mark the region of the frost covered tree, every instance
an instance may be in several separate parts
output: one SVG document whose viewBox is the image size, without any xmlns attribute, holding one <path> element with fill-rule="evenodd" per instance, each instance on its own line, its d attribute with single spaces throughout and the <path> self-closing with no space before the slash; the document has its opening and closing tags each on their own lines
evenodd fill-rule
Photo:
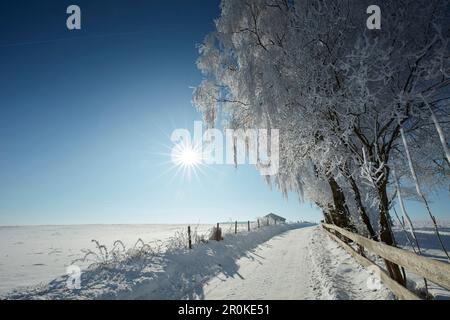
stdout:
<svg viewBox="0 0 450 320">
<path fill-rule="evenodd" d="M 394 168 L 405 171 L 405 177 L 416 184 L 417 195 L 424 203 L 435 225 L 435 221 L 419 184 L 435 187 L 445 182 L 445 170 L 448 166 L 446 137 L 449 137 L 450 59 L 449 13 L 445 1 L 406 1 L 399 3 L 388 2 L 382 6 L 385 13 L 383 23 L 386 34 L 373 35 L 367 32 L 358 41 L 350 60 L 345 68 L 345 78 L 355 78 L 346 85 L 353 93 L 363 93 L 350 99 L 362 107 L 365 103 L 369 107 L 356 115 L 353 121 L 358 121 L 354 131 L 364 152 L 362 166 L 365 177 L 373 183 L 378 195 L 380 219 L 389 219 L 389 210 L 392 198 L 387 191 L 392 181 L 391 172 Z M 385 227 L 390 225 L 381 223 L 380 238 L 384 241 L 391 237 Z"/>
<path fill-rule="evenodd" d="M 195 91 L 194 101 L 204 115 L 204 121 L 213 126 L 221 110 L 226 116 L 227 126 L 233 128 L 283 128 L 281 139 L 282 167 L 277 177 L 272 181 L 285 193 L 292 189 L 302 194 L 305 166 L 309 167 L 315 160 L 311 156 L 317 157 L 326 147 L 325 143 L 332 143 L 324 134 L 317 130 L 323 120 L 318 118 L 317 123 L 309 122 L 314 119 L 315 108 L 324 103 L 324 99 L 313 101 L 313 97 L 323 85 L 329 86 L 329 75 L 322 74 L 323 70 L 320 66 L 335 55 L 329 53 L 330 48 L 326 41 L 333 41 L 336 45 L 344 39 L 343 34 L 350 29 L 346 19 L 340 18 L 340 12 L 334 11 L 335 16 L 327 14 L 328 7 L 316 1 L 292 4 L 286 1 L 276 1 L 269 3 L 261 1 L 222 1 L 222 16 L 217 22 L 217 32 L 208 36 L 201 49 L 201 57 L 198 64 L 207 77 L 200 87 Z M 330 160 L 328 164 L 314 165 L 314 178 L 324 179 L 328 184 L 328 196 L 319 199 L 314 191 L 310 196 L 324 208 L 324 213 L 339 225 L 353 229 L 343 190 L 333 174 L 334 163 Z M 314 149 L 318 151 L 313 154 L 311 147 L 319 144 L 319 140 L 324 143 Z M 319 33 L 331 36 L 322 40 Z M 298 49 L 302 44 L 308 44 L 303 51 Z M 311 65 L 311 57 L 318 62 Z"/>
<path fill-rule="evenodd" d="M 266 128 L 280 129 L 280 170 L 276 176 L 267 177 L 268 182 L 277 186 L 284 194 L 293 191 L 315 203 L 322 209 L 327 222 L 358 232 L 391 245 L 395 244 L 390 224 L 390 210 L 395 200 L 395 188 L 392 173 L 393 168 L 405 187 L 412 183 L 420 183 L 421 191 L 448 182 L 448 138 L 450 131 L 449 101 L 450 87 L 449 14 L 444 0 L 431 0 L 379 1 L 383 14 L 382 31 L 369 30 L 365 27 L 367 2 L 363 1 L 317 0 L 223 0 L 221 17 L 216 21 L 216 31 L 208 36 L 200 48 L 199 69 L 204 73 L 204 80 L 194 92 L 194 104 L 202 112 L 205 122 L 213 128 L 220 120 L 226 128 L 239 129 Z M 397 266 L 387 262 L 387 268 L 392 277 L 401 283 L 405 282 Z"/>
</svg>

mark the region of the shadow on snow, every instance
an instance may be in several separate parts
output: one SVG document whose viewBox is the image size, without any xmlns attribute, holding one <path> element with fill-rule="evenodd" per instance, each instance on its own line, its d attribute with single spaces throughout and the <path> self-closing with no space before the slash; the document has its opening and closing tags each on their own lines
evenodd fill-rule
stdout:
<svg viewBox="0 0 450 320">
<path fill-rule="evenodd" d="M 219 242 L 211 241 L 205 244 L 195 246 L 192 250 L 180 249 L 174 249 L 155 255 L 144 256 L 137 259 L 130 258 L 118 263 L 88 269 L 81 275 L 81 288 L 77 290 L 69 290 L 66 284 L 68 277 L 64 276 L 42 286 L 20 291 L 15 291 L 6 297 L 10 299 L 160 299 L 164 300 L 197 299 L 204 299 L 203 285 L 217 275 L 222 273 L 226 277 L 243 277 L 239 274 L 237 260 L 246 257 L 260 264 L 264 264 L 264 258 L 254 252 L 259 245 L 268 246 L 264 243 L 276 236 L 282 237 L 290 230 L 313 226 L 313 224 L 300 224 L 282 225 L 266 227 L 255 231 L 238 234 L 227 234 L 224 241 Z"/>
</svg>

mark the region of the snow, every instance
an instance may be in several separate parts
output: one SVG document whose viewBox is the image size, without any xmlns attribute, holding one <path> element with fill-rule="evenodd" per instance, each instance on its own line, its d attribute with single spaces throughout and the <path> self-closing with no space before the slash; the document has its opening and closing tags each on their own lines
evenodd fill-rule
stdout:
<svg viewBox="0 0 450 320">
<path fill-rule="evenodd" d="M 414 226 L 405 208 L 405 206 L 402 195 L 402 191 L 401 191 L 398 179 L 396 175 L 395 170 L 393 170 L 393 176 L 395 184 L 398 200 L 402 215 L 406 222 L 405 224 L 405 228 L 409 228 L 409 232 L 411 233 L 411 236 L 417 244 L 417 240 L 414 229 Z M 417 251 L 420 255 L 421 251 L 420 246 L 419 248 L 418 246 Z"/>
<path fill-rule="evenodd" d="M 324 299 L 328 300 L 341 299 L 368 299 L 372 300 L 389 299 L 393 297 L 389 290 L 382 286 L 379 290 L 374 291 L 368 288 L 367 284 L 370 274 L 353 260 L 351 256 L 330 239 L 320 227 L 314 226 L 288 231 L 259 246 L 249 255 L 238 260 L 238 271 L 233 274 L 220 273 L 204 286 L 205 298 L 216 300 L 248 299 L 253 300 L 263 299 L 282 300 Z"/>
<path fill-rule="evenodd" d="M 81 290 L 69 290 L 66 285 L 67 276 L 61 276 L 50 282 L 27 288 L 19 288 L 12 293 L 8 292 L 3 294 L 8 298 L 15 299 L 167 299 L 202 298 L 201 290 L 201 284 L 222 270 L 227 270 L 232 273 L 236 268 L 235 261 L 274 236 L 288 230 L 302 226 L 297 224 L 291 225 L 281 225 L 266 227 L 250 232 L 243 232 L 236 234 L 227 234 L 224 241 L 219 242 L 211 241 L 207 244 L 196 245 L 192 251 L 179 247 L 169 247 L 152 254 L 148 252 L 131 254 L 120 261 L 113 261 L 106 265 L 95 265 L 89 268 L 84 267 L 81 279 Z M 110 239 L 109 243 L 118 238 L 133 239 L 130 243 L 134 243 L 138 236 L 134 231 L 138 226 L 116 226 L 102 238 L 98 236 L 101 230 L 105 231 L 108 226 L 92 226 L 93 238 L 100 239 Z M 167 229 L 160 231 L 169 241 L 168 230 L 175 230 L 185 226 L 148 226 L 149 230 L 142 226 L 144 234 L 149 231 L 152 235 L 142 239 L 148 241 L 153 236 L 156 228 Z M 6 279 L 15 271 L 3 269 L 10 273 L 2 274 L 2 278 Z M 61 275 L 65 273 L 65 267 L 58 269 Z M 16 277 L 13 282 L 25 284 Z M 73 256 L 69 259 L 80 258 L 79 254 Z M 125 234 L 125 230 L 131 233 L 129 238 Z"/>
<path fill-rule="evenodd" d="M 363 299 L 376 300 L 393 299 L 392 293 L 382 285 L 375 287 L 369 285 L 371 274 L 361 266 L 317 225 L 302 223 L 264 227 L 251 232 L 241 231 L 237 235 L 226 232 L 233 228 L 225 227 L 225 240 L 220 242 L 213 241 L 203 244 L 196 244 L 192 250 L 188 250 L 181 245 L 165 245 L 158 250 L 154 249 L 157 243 L 171 244 L 174 232 L 184 231 L 187 225 L 141 225 L 34 227 L 0 227 L 1 252 L 0 269 L 1 298 L 14 299 L 248 299 L 328 299 L 358 300 Z M 81 288 L 72 290 L 67 287 L 66 267 L 74 260 L 83 256 L 79 250 L 90 246 L 95 251 L 95 246 L 88 241 L 97 238 L 101 244 L 106 244 L 110 253 L 114 240 L 121 239 L 127 248 L 133 248 L 138 238 L 153 246 L 153 251 L 142 246 L 126 252 L 117 260 L 109 258 L 108 263 L 82 263 Z M 425 255 L 433 258 L 444 259 L 444 255 L 436 241 L 432 227 L 428 223 L 415 223 L 418 239 Z M 432 294 L 438 299 L 450 299 L 450 292 L 430 284 Z M 398 243 L 406 249 L 410 249 L 401 230 L 394 229 Z M 442 227 L 441 232 L 447 246 L 450 246 L 450 228 Z M 422 279 L 408 272 L 408 278 L 418 283 L 410 286 L 420 288 Z M 201 225 L 196 229 L 200 233 L 209 231 L 210 225 Z"/>
<path fill-rule="evenodd" d="M 415 233 L 423 255 L 429 258 L 440 260 L 444 262 L 448 261 L 446 256 L 441 247 L 441 245 L 436 237 L 435 230 L 430 221 L 414 221 Z M 447 249 L 450 249 L 450 221 L 441 220 L 439 224 L 439 230 L 444 245 Z M 441 299 L 450 300 L 450 291 L 442 288 L 434 284 L 429 282 L 429 290 L 435 299 Z M 401 248 L 413 251 L 404 233 L 398 225 L 393 230 L 398 244 Z M 419 288 L 424 288 L 423 278 L 410 272 L 407 272 L 408 279 L 416 282 L 410 286 L 412 287 Z"/>
<path fill-rule="evenodd" d="M 437 133 L 438 131 L 439 139 L 440 141 L 445 154 L 448 162 L 450 165 L 450 152 L 448 149 L 447 142 L 447 138 L 446 140 L 445 135 L 441 125 L 440 124 L 435 114 L 429 105 L 428 106 L 430 109 L 431 113 L 431 117 L 435 126 Z"/>
<path fill-rule="evenodd" d="M 22 286 L 36 285 L 42 282 L 48 282 L 67 273 L 66 269 L 72 261 L 83 256 L 81 249 L 94 249 L 94 245 L 90 240 L 95 239 L 111 248 L 115 240 L 121 240 L 128 248 L 133 247 L 139 238 L 145 242 L 149 242 L 158 240 L 165 241 L 172 237 L 175 233 L 186 229 L 187 225 L 73 225 L 71 226 L 36 226 L 0 227 L 0 285 L 0 296 L 13 289 Z M 212 225 L 200 225 L 197 227 L 193 225 L 193 229 L 198 228 L 198 232 L 206 232 Z"/>
</svg>

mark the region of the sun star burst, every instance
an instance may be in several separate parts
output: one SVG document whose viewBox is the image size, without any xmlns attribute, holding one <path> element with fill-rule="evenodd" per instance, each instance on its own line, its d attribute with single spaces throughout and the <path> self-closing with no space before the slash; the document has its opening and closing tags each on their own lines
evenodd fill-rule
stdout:
<svg viewBox="0 0 450 320">
<path fill-rule="evenodd" d="M 192 174 L 196 174 L 196 170 L 199 168 L 202 163 L 202 154 L 201 149 L 189 143 L 180 143 L 175 146 L 172 151 L 172 160 L 176 167 L 182 170 L 184 176 L 191 178 Z"/>
</svg>

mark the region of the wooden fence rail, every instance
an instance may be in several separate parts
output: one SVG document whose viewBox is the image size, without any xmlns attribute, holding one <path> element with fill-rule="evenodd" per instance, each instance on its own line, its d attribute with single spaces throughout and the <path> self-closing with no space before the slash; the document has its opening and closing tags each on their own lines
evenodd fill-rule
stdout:
<svg viewBox="0 0 450 320">
<path fill-rule="evenodd" d="M 323 228 L 327 231 L 329 235 L 348 251 L 359 262 L 365 267 L 372 266 L 376 266 L 373 262 L 360 255 L 351 247 L 335 235 L 331 230 L 351 240 L 357 244 L 385 259 L 399 265 L 412 272 L 421 276 L 442 287 L 450 290 L 450 264 L 415 254 L 415 253 L 378 242 L 345 230 L 334 225 L 322 224 Z M 387 286 L 401 299 L 413 299 L 418 297 L 393 280 L 382 270 L 380 270 L 382 279 Z"/>
</svg>

